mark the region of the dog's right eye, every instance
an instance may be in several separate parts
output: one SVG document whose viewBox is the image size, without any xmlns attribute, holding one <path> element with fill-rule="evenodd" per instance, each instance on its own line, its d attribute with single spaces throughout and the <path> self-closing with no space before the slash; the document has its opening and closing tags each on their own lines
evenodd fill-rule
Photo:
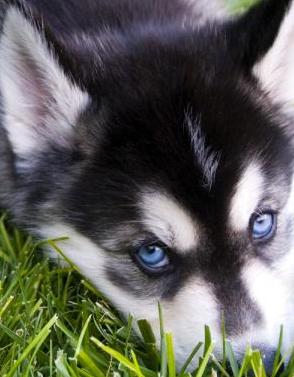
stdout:
<svg viewBox="0 0 294 377">
<path fill-rule="evenodd" d="M 274 234 L 277 225 L 276 214 L 271 212 L 266 212 L 259 215 L 254 215 L 251 222 L 251 229 L 252 237 L 254 241 L 266 241 L 270 239 Z"/>
<path fill-rule="evenodd" d="M 149 272 L 154 272 L 156 273 L 164 271 L 169 265 L 170 261 L 165 247 L 160 245 L 153 244 L 151 245 L 143 245 L 139 247 L 135 254 L 136 259 L 139 264 L 145 269 Z"/>
</svg>

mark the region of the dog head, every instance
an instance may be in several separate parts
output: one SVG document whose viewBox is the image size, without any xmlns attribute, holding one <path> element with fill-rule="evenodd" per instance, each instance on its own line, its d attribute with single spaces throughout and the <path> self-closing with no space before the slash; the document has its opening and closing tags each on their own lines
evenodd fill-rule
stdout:
<svg viewBox="0 0 294 377">
<path fill-rule="evenodd" d="M 68 240 L 61 243 L 62 250 L 113 302 L 124 314 L 130 312 L 137 318 L 147 318 L 158 331 L 157 301 L 162 303 L 166 328 L 174 333 L 177 358 L 182 362 L 202 335 L 204 324 L 209 325 L 217 342 L 217 350 L 221 350 L 221 324 L 224 317 L 226 330 L 236 352 L 242 354 L 247 343 L 259 346 L 269 355 L 277 344 L 281 323 L 286 329 L 285 348 L 294 341 L 294 329 L 289 320 L 293 309 L 294 264 L 293 231 L 294 194 L 293 187 L 293 122 L 290 111 L 294 103 L 293 34 L 289 1 L 270 0 L 261 3 L 236 20 L 195 27 L 192 22 L 161 23 L 156 21 L 130 28 L 124 33 L 118 30 L 57 36 L 21 6 L 12 6 L 7 10 L 0 46 L 0 84 L 2 96 L 2 129 L 8 137 L 10 151 L 2 152 L 7 184 L 1 195 L 3 204 L 14 214 L 16 221 L 46 238 L 69 236 Z"/>
</svg>

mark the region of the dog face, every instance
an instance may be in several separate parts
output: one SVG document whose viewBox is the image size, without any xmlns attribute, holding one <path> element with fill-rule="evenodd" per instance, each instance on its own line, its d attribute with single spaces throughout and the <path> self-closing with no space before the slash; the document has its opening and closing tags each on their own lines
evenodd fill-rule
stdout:
<svg viewBox="0 0 294 377">
<path fill-rule="evenodd" d="M 217 350 L 221 350 L 221 324 L 224 317 L 227 333 L 237 353 L 242 354 L 247 343 L 260 346 L 269 358 L 277 342 L 281 324 L 285 324 L 285 347 L 289 347 L 294 338 L 294 329 L 289 321 L 293 308 L 294 259 L 293 238 L 293 210 L 294 206 L 291 106 L 283 107 L 294 98 L 294 85 L 289 85 L 294 78 L 291 56 L 285 49 L 291 36 L 291 10 L 285 18 L 288 2 L 270 0 L 256 7 L 238 20 L 209 24 L 196 28 L 190 23 L 176 22 L 168 25 L 150 24 L 131 29 L 124 35 L 116 30 L 95 35 L 82 33 L 67 37 L 56 35 L 47 29 L 40 31 L 37 17 L 34 22 L 23 7 L 12 6 L 7 10 L 0 47 L 0 83 L 3 105 L 1 133 L 8 138 L 1 162 L 7 185 L 1 192 L 2 203 L 14 214 L 16 221 L 45 238 L 70 237 L 59 245 L 63 251 L 113 302 L 124 313 L 148 319 L 158 332 L 157 301 L 162 303 L 166 328 L 174 333 L 178 362 L 183 362 L 202 334 L 204 323 L 209 325 L 217 342 Z M 270 13 L 273 24 L 266 22 Z"/>
</svg>

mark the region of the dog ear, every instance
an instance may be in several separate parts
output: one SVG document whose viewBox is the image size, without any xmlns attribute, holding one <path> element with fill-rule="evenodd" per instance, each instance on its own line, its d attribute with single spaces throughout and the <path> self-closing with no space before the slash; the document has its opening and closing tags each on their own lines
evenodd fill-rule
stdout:
<svg viewBox="0 0 294 377">
<path fill-rule="evenodd" d="M 283 22 L 276 39 L 274 43 L 263 58 L 255 65 L 254 70 L 255 75 L 261 82 L 264 88 L 277 100 L 287 105 L 288 104 L 294 109 L 294 3 L 293 3 Z"/>
<path fill-rule="evenodd" d="M 234 20 L 227 24 L 227 38 L 229 51 L 233 56 L 234 61 L 241 65 L 247 72 L 254 72 L 255 76 L 259 79 L 265 89 L 273 93 L 277 100 L 294 102 L 294 5 L 291 7 L 292 0 L 263 0 L 238 19 Z"/>
<path fill-rule="evenodd" d="M 57 47 L 54 40 L 48 39 L 49 31 L 45 32 L 44 24 L 36 18 L 23 5 L 8 6 L 3 25 L 2 35 L 0 41 L 0 86 L 2 98 L 2 104 L 3 124 L 14 152 L 17 156 L 24 158 L 38 150 L 42 150 L 46 141 L 67 147 L 69 143 L 79 116 L 87 106 L 89 99 L 88 94 L 72 81 L 61 62 L 63 58 L 58 52 L 63 50 Z"/>
</svg>

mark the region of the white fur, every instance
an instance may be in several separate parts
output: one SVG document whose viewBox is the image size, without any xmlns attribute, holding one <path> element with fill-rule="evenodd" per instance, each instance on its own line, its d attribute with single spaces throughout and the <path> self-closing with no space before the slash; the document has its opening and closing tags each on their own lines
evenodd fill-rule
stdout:
<svg viewBox="0 0 294 377">
<path fill-rule="evenodd" d="M 41 33 L 35 29 L 31 23 L 25 19 L 19 11 L 12 7 L 7 12 L 4 24 L 2 37 L 0 43 L 0 89 L 3 97 L 4 123 L 15 152 L 22 157 L 37 149 L 42 148 L 42 142 L 49 138 L 59 143 L 66 144 L 69 136 L 80 112 L 85 108 L 89 100 L 88 95 L 83 92 L 68 79 L 47 47 Z"/>
<path fill-rule="evenodd" d="M 263 317 L 262 324 L 246 334 L 243 334 L 244 339 L 251 344 L 264 344 L 267 346 L 277 347 L 281 324 L 285 327 L 285 331 L 284 346 L 285 350 L 290 348 L 293 337 L 293 325 L 291 322 L 292 314 L 294 309 L 293 290 L 289 289 L 287 282 L 285 282 L 277 269 L 270 267 L 256 259 L 247 264 L 243 269 L 242 275 L 243 281 L 251 298 L 257 305 Z"/>
<path fill-rule="evenodd" d="M 294 273 L 293 275 L 294 267 L 294 244 L 293 229 L 289 229 L 289 218 L 293 221 L 294 217 L 294 180 L 292 177 L 291 191 L 287 202 L 284 208 L 280 213 L 278 219 L 278 228 L 285 229 L 286 233 L 291 232 L 290 236 L 290 240 L 289 251 L 285 253 L 282 248 L 281 253 L 275 262 L 274 266 L 275 270 L 278 275 L 284 282 L 288 287 L 290 294 L 292 298 L 291 300 L 294 304 Z"/>
<path fill-rule="evenodd" d="M 255 66 L 255 74 L 260 80 L 266 90 L 270 92 L 275 100 L 283 102 L 291 106 L 290 108 L 294 109 L 294 3 L 293 3 L 288 14 L 284 20 L 277 38 L 273 46 L 262 60 Z"/>
<path fill-rule="evenodd" d="M 217 169 L 219 165 L 220 158 L 221 156 L 219 152 L 213 150 L 211 146 L 207 145 L 206 141 L 205 136 L 201 127 L 200 121 L 196 119 L 192 120 L 190 115 L 187 113 L 185 123 L 187 128 L 191 139 L 191 144 L 193 151 L 195 157 L 198 165 L 201 169 L 203 173 L 203 185 L 209 189 L 213 186 Z"/>
<path fill-rule="evenodd" d="M 194 277 L 189 281 L 186 284 L 175 297 L 172 301 L 163 302 L 165 330 L 172 332 L 174 337 L 176 357 L 180 367 L 186 359 L 189 354 L 199 341 L 202 341 L 204 336 L 204 324 L 209 325 L 216 347 L 215 351 L 219 353 L 221 344 L 221 336 L 219 326 L 220 312 L 212 289 L 203 279 Z M 198 358 L 196 357 L 190 366 L 190 370 L 197 366 Z"/>
<path fill-rule="evenodd" d="M 146 227 L 162 241 L 171 247 L 175 247 L 180 251 L 190 251 L 197 246 L 198 240 L 197 226 L 195 222 L 187 211 L 173 198 L 166 194 L 151 190 L 143 193 L 141 201 L 142 205 L 143 217 L 143 221 Z"/>
<path fill-rule="evenodd" d="M 229 215 L 229 224 L 232 229 L 236 231 L 244 231 L 248 226 L 251 215 L 254 213 L 262 196 L 263 192 L 263 176 L 258 164 L 252 161 L 244 170 L 235 190 L 235 193 L 232 199 L 230 212 Z"/>
<path fill-rule="evenodd" d="M 291 186 L 289 196 L 287 202 L 285 206 L 285 211 L 286 215 L 291 216 L 293 216 L 294 210 L 294 176 L 292 176 Z"/>
<path fill-rule="evenodd" d="M 186 3 L 193 6 L 192 7 L 196 16 L 200 15 L 200 19 L 196 19 L 198 23 L 206 22 L 208 20 L 218 19 L 222 19 L 226 17 L 228 17 L 228 10 L 225 5 L 225 0 L 185 0 Z"/>
</svg>

